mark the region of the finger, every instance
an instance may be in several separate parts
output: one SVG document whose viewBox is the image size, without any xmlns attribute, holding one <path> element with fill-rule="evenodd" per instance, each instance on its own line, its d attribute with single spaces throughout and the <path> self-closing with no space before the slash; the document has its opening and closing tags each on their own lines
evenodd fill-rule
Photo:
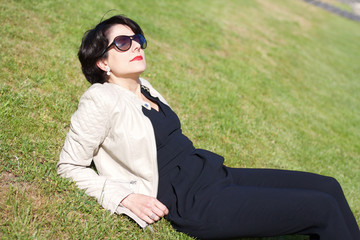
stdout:
<svg viewBox="0 0 360 240">
<path fill-rule="evenodd" d="M 164 211 L 163 211 L 155 206 L 152 210 L 153 213 L 157 215 L 157 216 L 161 218 L 162 217 L 165 215 Z"/>
<path fill-rule="evenodd" d="M 167 215 L 169 212 L 168 208 L 162 203 L 161 202 L 157 200 L 157 203 L 156 201 L 155 206 L 163 212 L 163 215 L 161 216 Z"/>
<path fill-rule="evenodd" d="M 149 224 L 155 223 L 154 222 L 154 221 L 151 217 L 147 215 L 143 215 L 141 218 Z"/>
<path fill-rule="evenodd" d="M 151 220 L 156 221 L 160 220 L 161 216 L 159 216 L 157 212 L 150 209 L 149 209 L 145 212 L 144 213 L 145 215 L 151 219 Z"/>
<path fill-rule="evenodd" d="M 160 219 L 160 217 L 154 213 L 152 213 L 151 216 L 148 216 L 155 221 L 161 220 Z"/>
</svg>

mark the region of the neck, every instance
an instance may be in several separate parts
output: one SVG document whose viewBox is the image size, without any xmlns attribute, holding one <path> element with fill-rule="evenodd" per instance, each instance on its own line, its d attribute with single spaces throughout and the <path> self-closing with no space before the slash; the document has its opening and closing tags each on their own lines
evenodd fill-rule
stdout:
<svg viewBox="0 0 360 240">
<path fill-rule="evenodd" d="M 110 78 L 108 82 L 116 84 L 122 87 L 127 89 L 135 94 L 136 94 L 139 92 L 140 88 L 140 82 L 139 77 L 135 78 Z"/>
</svg>

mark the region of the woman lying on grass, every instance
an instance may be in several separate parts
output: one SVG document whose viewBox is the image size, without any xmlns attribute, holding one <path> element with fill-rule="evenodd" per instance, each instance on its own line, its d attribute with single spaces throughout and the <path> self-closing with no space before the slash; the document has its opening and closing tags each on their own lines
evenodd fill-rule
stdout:
<svg viewBox="0 0 360 240">
<path fill-rule="evenodd" d="M 120 15 L 110 18 L 100 23 L 94 28 L 85 33 L 78 55 L 86 78 L 92 85 L 81 97 L 78 108 L 71 120 L 71 126 L 58 162 L 58 173 L 62 176 L 74 180 L 81 189 L 85 189 L 86 193 L 97 198 L 104 208 L 116 213 L 128 215 L 142 227 L 155 222 L 164 217 L 179 231 L 201 239 L 274 236 L 296 234 L 310 235 L 311 239 L 334 240 L 360 240 L 359 229 L 338 182 L 332 178 L 303 172 L 263 169 L 238 169 L 224 166 L 222 157 L 206 150 L 194 148 L 192 142 L 182 133 L 179 119 L 162 96 L 154 89 L 150 83 L 139 76 L 146 70 L 144 50 L 147 43 L 140 27 L 132 20 Z M 93 160 L 95 164 L 96 173 L 90 166 Z"/>
</svg>

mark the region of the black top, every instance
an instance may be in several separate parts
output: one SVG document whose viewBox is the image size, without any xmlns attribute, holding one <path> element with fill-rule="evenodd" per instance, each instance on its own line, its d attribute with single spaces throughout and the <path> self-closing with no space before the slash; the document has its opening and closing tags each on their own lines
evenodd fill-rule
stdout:
<svg viewBox="0 0 360 240">
<path fill-rule="evenodd" d="M 205 210 L 211 199 L 219 189 L 229 185 L 231 180 L 226 169 L 223 165 L 223 157 L 208 151 L 194 148 L 193 144 L 187 137 L 182 134 L 180 121 L 176 114 L 172 111 L 170 107 L 163 103 L 157 98 L 152 97 L 146 90 L 142 88 L 142 92 L 145 97 L 157 103 L 159 107 L 159 111 L 143 107 L 143 112 L 151 121 L 154 129 L 157 148 L 157 154 L 159 173 L 159 182 L 158 199 L 168 207 L 169 213 L 166 218 L 176 225 L 187 225 L 191 227 L 197 226 L 196 222 L 200 221 L 203 223 L 207 221 L 204 215 Z"/>
</svg>

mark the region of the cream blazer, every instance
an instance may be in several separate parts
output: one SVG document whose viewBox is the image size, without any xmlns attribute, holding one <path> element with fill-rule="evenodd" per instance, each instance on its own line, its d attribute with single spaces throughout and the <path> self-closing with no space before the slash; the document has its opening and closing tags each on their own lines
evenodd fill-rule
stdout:
<svg viewBox="0 0 360 240">
<path fill-rule="evenodd" d="M 72 179 L 80 189 L 84 189 L 88 195 L 95 197 L 101 205 L 112 213 L 125 214 L 132 218 L 142 227 L 146 227 L 147 223 L 139 218 L 128 209 L 119 203 L 131 193 L 141 193 L 149 196 L 156 197 L 158 188 L 158 169 L 155 137 L 151 121 L 142 113 L 142 107 L 145 103 L 128 90 L 112 83 L 103 84 L 93 84 L 83 95 L 80 99 L 78 108 L 71 118 L 71 124 L 57 166 L 57 172 L 63 177 Z M 158 98 L 163 102 L 167 104 L 163 97 L 145 79 L 140 79 L 141 84 L 149 88 L 151 95 Z M 93 160 L 96 170 L 90 167 Z"/>
</svg>

